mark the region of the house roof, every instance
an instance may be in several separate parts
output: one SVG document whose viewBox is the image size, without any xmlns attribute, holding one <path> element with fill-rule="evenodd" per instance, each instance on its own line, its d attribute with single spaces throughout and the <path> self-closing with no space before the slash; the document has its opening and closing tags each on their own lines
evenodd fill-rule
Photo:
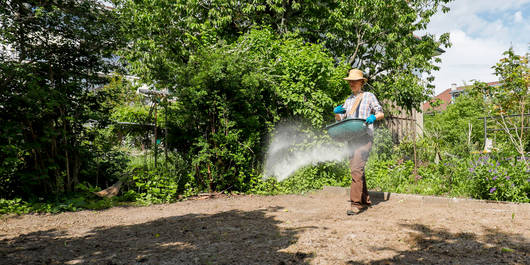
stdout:
<svg viewBox="0 0 530 265">
<path fill-rule="evenodd" d="M 471 86 L 473 85 L 468 85 L 456 87 L 456 84 L 454 87 L 446 89 L 437 95 L 427 102 L 423 103 L 422 110 L 425 112 L 429 110 L 435 109 L 436 110 L 444 110 L 446 109 L 448 104 L 450 104 L 454 94 L 458 94 L 460 93 L 467 88 L 473 87 Z M 442 101 L 442 103 L 437 107 L 433 108 L 431 105 L 432 102 L 438 99 Z M 489 86 L 497 86 L 501 84 L 499 81 L 495 81 L 486 83 Z"/>
</svg>

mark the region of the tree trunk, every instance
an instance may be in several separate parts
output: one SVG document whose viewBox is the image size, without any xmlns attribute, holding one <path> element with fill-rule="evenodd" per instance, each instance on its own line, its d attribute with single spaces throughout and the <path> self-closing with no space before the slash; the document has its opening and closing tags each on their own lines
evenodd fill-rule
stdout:
<svg viewBox="0 0 530 265">
<path fill-rule="evenodd" d="M 66 192 L 71 192 L 72 190 L 72 183 L 70 171 L 70 155 L 68 149 L 69 148 L 67 136 L 68 127 L 66 118 L 65 117 L 65 111 L 61 108 L 59 108 L 61 116 L 61 118 L 63 126 L 63 138 L 64 144 L 63 142 L 65 153 L 65 161 L 66 173 L 64 181 L 65 189 Z"/>
<path fill-rule="evenodd" d="M 73 158 L 74 159 L 73 163 L 74 163 L 73 167 L 72 178 L 72 185 L 74 192 L 76 188 L 76 186 L 79 182 L 79 178 L 78 178 L 81 166 L 81 162 L 79 153 L 76 151 Z"/>
<path fill-rule="evenodd" d="M 209 188 L 209 193 L 212 193 L 214 189 L 214 185 L 212 176 L 211 171 L 211 166 L 208 160 L 207 164 L 208 163 L 207 167 L 208 171 L 209 185 L 208 184 Z"/>
<path fill-rule="evenodd" d="M 69 153 L 67 149 L 65 149 L 65 161 L 66 167 L 65 184 L 65 190 L 66 192 L 70 192 L 72 191 L 71 186 L 72 188 L 71 184 L 70 171 Z"/>
</svg>

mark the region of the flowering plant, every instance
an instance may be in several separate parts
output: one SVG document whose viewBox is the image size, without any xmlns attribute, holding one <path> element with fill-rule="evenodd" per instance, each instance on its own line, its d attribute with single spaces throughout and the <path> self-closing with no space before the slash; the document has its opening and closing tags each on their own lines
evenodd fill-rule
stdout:
<svg viewBox="0 0 530 265">
<path fill-rule="evenodd" d="M 520 202 L 530 202 L 530 170 L 522 160 L 514 160 L 510 158 L 506 159 L 497 159 L 487 156 L 481 156 L 469 162 L 469 177 L 472 181 L 472 195 L 474 198 Z"/>
</svg>

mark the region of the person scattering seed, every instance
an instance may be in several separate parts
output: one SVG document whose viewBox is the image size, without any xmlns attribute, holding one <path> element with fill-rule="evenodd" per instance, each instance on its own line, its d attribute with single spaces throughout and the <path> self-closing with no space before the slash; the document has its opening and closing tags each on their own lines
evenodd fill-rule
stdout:
<svg viewBox="0 0 530 265">
<path fill-rule="evenodd" d="M 350 191 L 350 197 L 351 209 L 347 211 L 347 215 L 355 215 L 361 213 L 371 206 L 371 202 L 366 185 L 364 170 L 373 142 L 373 123 L 384 118 L 383 110 L 380 104 L 374 94 L 369 92 L 363 92 L 362 87 L 368 81 L 363 75 L 362 71 L 358 69 L 352 69 L 344 80 L 347 80 L 352 93 L 345 101 L 345 103 L 334 108 L 335 119 L 339 121 L 348 118 L 354 118 L 365 119 L 367 125 L 367 134 L 347 142 L 350 146 L 355 146 L 355 150 L 349 159 L 350 165 L 350 169 L 352 180 Z"/>
</svg>

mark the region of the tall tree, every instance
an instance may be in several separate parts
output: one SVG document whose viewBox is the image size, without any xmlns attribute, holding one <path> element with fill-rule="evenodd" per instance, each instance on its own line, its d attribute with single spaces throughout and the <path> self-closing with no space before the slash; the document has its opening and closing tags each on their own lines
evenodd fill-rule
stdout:
<svg viewBox="0 0 530 265">
<path fill-rule="evenodd" d="M 307 121 L 317 127 L 321 127 L 327 118 L 332 119 L 331 115 L 327 112 L 341 96 L 339 91 L 347 89 L 341 79 L 346 67 L 335 67 L 333 58 L 321 45 L 305 44 L 301 38 L 282 39 L 274 35 L 270 29 L 250 31 L 232 44 L 221 43 L 202 48 L 192 57 L 179 78 L 181 86 L 173 91 L 178 99 L 169 119 L 170 125 L 171 145 L 179 150 L 190 163 L 190 173 L 199 184 L 212 190 L 222 190 L 226 189 L 245 190 L 249 184 L 249 177 L 259 173 L 259 164 L 262 160 L 267 135 L 274 124 L 283 118 L 296 117 Z"/>
<path fill-rule="evenodd" d="M 111 52 L 116 49 L 119 42 L 114 13 L 94 0 L 26 1 L 2 0 L 0 6 L 0 44 L 2 48 L 0 60 L 0 121 L 2 125 L 0 137 L 0 148 L 11 151 L 0 156 L 3 167 L 8 161 L 17 161 L 17 169 L 9 171 L 3 170 L 1 178 L 16 185 L 10 191 L 24 189 L 26 193 L 43 194 L 54 192 L 71 191 L 79 180 L 80 175 L 87 162 L 87 137 L 87 121 L 100 119 L 105 116 L 101 105 L 104 95 L 95 93 L 94 89 L 106 82 L 104 75 L 114 68 Z"/>
<path fill-rule="evenodd" d="M 223 0 L 204 1 L 186 0 L 175 1 L 159 0 L 147 1 L 115 0 L 130 40 L 128 48 L 122 55 L 127 58 L 133 70 L 147 80 L 165 83 L 174 83 L 172 71 L 188 62 L 190 56 L 201 46 L 213 43 L 220 39 L 232 42 L 253 27 L 267 25 L 281 35 L 297 32 L 308 42 L 324 44 L 337 59 L 346 61 L 351 67 L 363 69 L 371 80 L 374 88 L 380 98 L 386 98 L 407 109 L 419 108 L 420 104 L 432 93 L 432 87 L 429 83 L 434 80 L 430 72 L 437 69 L 435 56 L 437 48 L 450 45 L 447 33 L 440 36 L 426 35 L 421 38 L 414 36 L 414 32 L 425 30 L 430 18 L 439 11 L 447 12 L 448 8 L 444 5 L 452 0 L 361 0 L 348 0 L 344 1 L 330 0 L 308 1 L 268 0 L 249 1 Z M 425 74 L 426 85 L 413 72 Z"/>
<path fill-rule="evenodd" d="M 193 178 L 211 189 L 240 188 L 249 183 L 245 178 L 259 170 L 260 150 L 266 143 L 265 136 L 269 125 L 275 124 L 281 118 L 297 116 L 317 127 L 324 123 L 334 104 L 343 100 L 349 92 L 343 78 L 350 67 L 361 67 L 371 80 L 370 84 L 380 99 L 387 99 L 409 110 L 418 107 L 430 93 L 412 71 L 427 72 L 436 69 L 433 58 L 439 45 L 448 45 L 448 38 L 445 34 L 438 39 L 430 35 L 420 38 L 414 37 L 413 32 L 425 29 L 430 17 L 441 9 L 446 10 L 442 5 L 451 0 L 395 0 L 351 1 L 323 0 L 319 1 L 255 0 L 250 1 L 224 0 L 201 1 L 193 0 L 152 0 L 148 1 L 114 0 L 128 44 L 119 52 L 133 74 L 161 89 L 169 88 L 178 97 L 177 110 L 171 113 L 173 144 L 186 156 Z"/>
</svg>

